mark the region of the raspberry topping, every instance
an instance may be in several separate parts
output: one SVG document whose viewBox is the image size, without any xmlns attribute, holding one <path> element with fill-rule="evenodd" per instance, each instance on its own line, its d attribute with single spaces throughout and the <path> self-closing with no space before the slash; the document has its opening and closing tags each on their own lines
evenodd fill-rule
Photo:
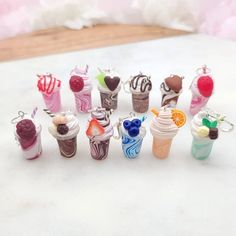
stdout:
<svg viewBox="0 0 236 236">
<path fill-rule="evenodd" d="M 79 76 L 73 75 L 70 79 L 69 84 L 70 82 L 70 87 L 73 92 L 80 92 L 84 87 L 84 82 L 83 78 Z"/>
<path fill-rule="evenodd" d="M 67 125 L 63 124 L 59 124 L 57 127 L 57 132 L 62 135 L 64 135 L 68 133 L 69 129 Z"/>
<path fill-rule="evenodd" d="M 23 139 L 28 140 L 32 139 L 36 134 L 36 128 L 33 122 L 31 122 L 33 121 L 28 119 L 25 119 L 21 120 L 21 121 L 17 123 L 16 128 L 16 132 L 19 136 L 19 137 Z"/>
</svg>

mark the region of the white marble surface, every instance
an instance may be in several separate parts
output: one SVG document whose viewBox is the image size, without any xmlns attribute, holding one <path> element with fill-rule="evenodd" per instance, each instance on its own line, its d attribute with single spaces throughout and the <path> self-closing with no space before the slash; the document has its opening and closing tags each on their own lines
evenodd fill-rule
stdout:
<svg viewBox="0 0 236 236">
<path fill-rule="evenodd" d="M 64 235 L 68 236 L 107 235 L 111 236 L 130 235 L 195 236 L 236 236 L 236 155 L 234 147 L 236 138 L 235 131 L 230 133 L 221 133 L 220 138 L 215 142 L 210 160 L 198 161 L 190 156 L 191 136 L 188 124 L 180 130 L 173 143 L 169 158 L 165 160 L 158 160 L 151 155 L 151 135 L 149 131 L 144 141 L 140 158 L 132 161 L 125 159 L 122 154 L 120 141 L 112 140 L 108 160 L 100 161 L 92 160 L 89 154 L 89 146 L 85 131 L 86 115 L 79 115 L 81 130 L 78 136 L 78 153 L 73 159 L 65 159 L 60 156 L 56 141 L 46 130 L 51 119 L 40 110 L 44 107 L 42 99 L 36 88 L 36 73 L 51 72 L 63 81 L 62 98 L 64 108 L 74 108 L 74 98 L 67 85 L 69 72 L 75 64 L 89 64 L 92 78 L 96 73 L 96 67 L 114 66 L 121 73 L 123 80 L 140 71 L 152 75 L 154 87 L 151 97 L 151 106 L 160 107 L 160 98 L 159 85 L 166 76 L 175 73 L 185 76 L 184 91 L 179 100 L 179 108 L 188 111 L 191 95 L 188 89 L 197 67 L 206 64 L 212 69 L 216 83 L 216 91 L 209 103 L 210 107 L 227 115 L 229 120 L 236 122 L 235 92 L 236 82 L 236 44 L 200 35 L 191 35 L 120 46 L 43 57 L 0 64 L 1 85 L 0 92 L 1 117 L 0 124 L 1 131 L 0 184 L 0 235 Z M 20 109 L 29 112 L 37 105 L 40 109 L 37 116 L 43 126 L 42 136 L 43 150 L 42 157 L 34 161 L 23 160 L 13 136 L 13 129 L 10 121 Z M 118 116 L 126 114 L 131 110 L 131 98 L 122 91 L 119 96 L 119 108 L 112 117 L 112 122 L 116 121 Z M 99 105 L 99 92 L 93 89 L 94 105 Z M 148 130 L 151 119 L 150 114 L 146 124 Z"/>
</svg>

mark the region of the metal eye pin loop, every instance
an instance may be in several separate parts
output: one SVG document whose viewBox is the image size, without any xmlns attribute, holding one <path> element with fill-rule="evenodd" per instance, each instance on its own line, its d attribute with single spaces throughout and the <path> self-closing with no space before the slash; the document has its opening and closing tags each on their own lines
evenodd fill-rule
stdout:
<svg viewBox="0 0 236 236">
<path fill-rule="evenodd" d="M 17 123 L 19 119 L 23 119 L 26 114 L 26 113 L 22 111 L 18 111 L 18 116 L 12 119 L 11 122 L 13 124 Z"/>
<path fill-rule="evenodd" d="M 129 116 L 124 117 L 120 117 L 118 122 L 114 124 L 116 125 L 112 126 L 117 129 L 117 135 L 113 134 L 113 138 L 119 140 L 121 136 L 121 127 L 123 120 L 128 119 L 126 118 L 131 118 L 135 116 L 136 116 L 134 112 L 130 112 L 129 115 Z"/>
<path fill-rule="evenodd" d="M 204 74 L 208 74 L 211 73 L 211 69 L 208 68 L 207 65 L 203 65 L 202 67 L 197 69 L 196 72 L 198 75 Z"/>
<path fill-rule="evenodd" d="M 221 113 L 217 113 L 213 111 L 208 108 L 206 108 L 206 112 L 207 112 L 206 116 L 209 117 L 214 118 L 219 124 L 219 129 L 224 132 L 231 132 L 234 128 L 234 124 L 229 121 L 225 119 L 227 117 L 224 115 L 219 114 Z M 226 126 L 228 127 L 223 127 Z"/>
<path fill-rule="evenodd" d="M 220 123 L 220 127 L 221 131 L 226 132 L 231 132 L 234 128 L 234 124 L 226 120 L 225 119 L 222 123 L 223 125 L 223 123 L 227 124 L 228 128 L 223 128 L 223 127 Z"/>
</svg>

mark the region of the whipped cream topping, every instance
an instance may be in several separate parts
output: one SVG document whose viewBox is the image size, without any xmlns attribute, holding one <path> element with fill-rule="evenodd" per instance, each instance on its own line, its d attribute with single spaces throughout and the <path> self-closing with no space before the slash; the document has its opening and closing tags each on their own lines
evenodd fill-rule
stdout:
<svg viewBox="0 0 236 236">
<path fill-rule="evenodd" d="M 171 109 L 166 107 L 162 107 L 159 112 L 159 115 L 153 118 L 153 120 L 151 124 L 150 130 L 153 136 L 156 137 L 164 139 L 170 139 L 174 137 L 177 133 L 178 132 L 178 128 L 177 126 L 172 119 L 172 114 Z"/>
<path fill-rule="evenodd" d="M 198 130 L 202 125 L 203 127 L 202 120 L 202 119 L 207 117 L 207 112 L 205 111 L 201 111 L 197 113 L 193 118 L 191 122 L 191 132 L 194 137 L 200 139 L 205 140 L 210 139 L 209 136 L 204 137 L 200 137 L 198 134 Z"/>
<path fill-rule="evenodd" d="M 80 129 L 79 125 L 79 121 L 78 121 L 77 117 L 70 112 L 67 112 L 65 115 L 67 119 L 67 121 L 66 125 L 68 126 L 69 130 L 65 135 L 60 134 L 57 132 L 57 128 L 56 125 L 52 124 L 53 125 L 49 127 L 49 131 L 56 139 L 61 140 L 65 140 L 73 138 L 77 135 Z"/>
<path fill-rule="evenodd" d="M 106 117 L 106 111 L 100 110 L 102 111 L 96 110 L 91 112 L 91 119 L 90 118 L 89 123 L 92 118 L 93 119 L 96 119 L 99 123 L 104 129 L 105 131 L 102 135 L 92 136 L 93 137 L 89 136 L 88 137 L 93 140 L 98 142 L 100 141 L 104 141 L 108 139 L 112 136 L 113 136 L 113 131 L 114 133 L 113 127 L 110 122 L 110 119 Z"/>
<path fill-rule="evenodd" d="M 72 76 L 74 75 L 79 76 L 83 79 L 84 83 L 84 87 L 82 91 L 78 92 L 81 93 L 82 93 L 86 91 L 91 91 L 92 89 L 92 81 L 87 74 L 88 70 L 88 66 L 86 66 L 86 68 L 84 70 L 80 68 L 77 66 L 72 70 L 70 75 Z"/>
<path fill-rule="evenodd" d="M 195 77 L 190 87 L 190 89 L 193 95 L 196 96 L 203 96 L 199 93 L 201 92 L 199 91 L 197 83 L 198 83 L 198 78 L 200 77 L 197 77 L 199 76 Z"/>
</svg>

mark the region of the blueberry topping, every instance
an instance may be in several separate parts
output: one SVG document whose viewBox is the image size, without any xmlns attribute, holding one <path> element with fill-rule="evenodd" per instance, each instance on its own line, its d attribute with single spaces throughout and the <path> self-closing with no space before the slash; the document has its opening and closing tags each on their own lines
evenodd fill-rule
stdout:
<svg viewBox="0 0 236 236">
<path fill-rule="evenodd" d="M 133 126 L 128 130 L 128 134 L 132 137 L 136 137 L 139 133 L 139 128 L 134 126 Z"/>
<path fill-rule="evenodd" d="M 123 123 L 124 128 L 127 130 L 129 130 L 131 127 L 131 121 L 127 120 L 126 119 Z"/>
<path fill-rule="evenodd" d="M 137 128 L 141 127 L 141 121 L 138 119 L 133 119 L 132 122 L 132 126 L 139 127 Z"/>
</svg>

